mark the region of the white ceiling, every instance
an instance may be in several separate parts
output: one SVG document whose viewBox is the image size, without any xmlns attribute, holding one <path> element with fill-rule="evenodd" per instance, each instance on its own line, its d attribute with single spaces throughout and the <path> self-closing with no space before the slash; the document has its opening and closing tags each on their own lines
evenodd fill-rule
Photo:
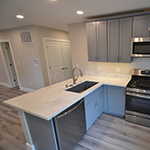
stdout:
<svg viewBox="0 0 150 150">
<path fill-rule="evenodd" d="M 66 31 L 68 30 L 68 24 L 73 23 L 81 22 L 87 17 L 101 15 L 119 12 L 141 9 L 150 7 L 150 0 L 59 0 L 55 1 L 47 0 L 0 0 L 0 30 L 4 30 L 28 25 L 38 25 L 47 27 L 61 30 Z M 14 17 L 18 14 L 25 15 L 25 19 L 20 20 Z M 75 11 L 80 10 L 84 11 L 84 15 L 77 15 Z"/>
</svg>

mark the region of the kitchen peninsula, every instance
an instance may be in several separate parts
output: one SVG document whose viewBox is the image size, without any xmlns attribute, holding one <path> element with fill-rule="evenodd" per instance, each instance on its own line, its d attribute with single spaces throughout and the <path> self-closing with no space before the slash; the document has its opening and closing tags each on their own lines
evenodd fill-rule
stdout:
<svg viewBox="0 0 150 150">
<path fill-rule="evenodd" d="M 103 98 L 102 97 L 103 103 L 103 112 L 109 113 L 120 116 L 123 116 L 124 105 L 125 99 L 124 100 L 121 104 L 122 104 L 121 109 L 122 107 L 121 114 L 111 111 L 115 108 L 111 108 L 106 104 L 111 100 L 108 100 L 109 96 L 106 90 L 107 90 L 107 86 L 119 89 L 123 89 L 121 90 L 124 91 L 126 86 L 130 79 L 130 77 L 120 78 L 122 77 L 112 77 L 98 76 L 84 75 L 83 77 L 79 77 L 78 81 L 77 79 L 77 84 L 78 84 L 85 81 L 94 81 L 99 83 L 97 84 L 92 87 L 81 93 L 77 93 L 66 91 L 65 92 L 66 87 L 66 83 L 68 85 L 72 84 L 72 79 L 67 80 L 47 87 L 38 90 L 6 101 L 4 103 L 11 106 L 16 108 L 18 111 L 19 115 L 22 125 L 27 142 L 26 145 L 28 150 L 36 150 L 38 149 L 36 148 L 39 143 L 34 142 L 37 141 L 45 140 L 39 145 L 44 147 L 50 141 L 47 140 L 52 140 L 54 144 L 54 149 L 58 149 L 57 144 L 53 122 L 52 119 L 63 111 L 71 106 L 83 98 L 85 98 L 96 90 L 101 87 L 102 88 Z M 41 134 L 39 137 L 46 136 L 45 138 L 39 139 L 34 140 L 34 137 L 37 137 L 38 132 L 36 133 L 35 134 L 36 130 Z M 36 129 L 32 135 L 31 137 L 31 129 Z M 48 137 L 49 133 L 53 133 L 53 137 Z M 86 116 L 88 113 L 85 113 L 86 118 L 87 121 L 89 116 Z M 38 125 L 33 124 L 32 120 L 34 120 L 37 124 Z M 32 125 L 29 130 L 29 124 Z M 126 97 L 124 96 L 122 91 L 122 97 Z M 40 122 L 42 122 L 42 129 L 40 123 Z M 90 126 L 87 126 L 87 130 L 88 130 Z M 88 111 L 86 110 L 86 106 L 85 105 L 85 111 Z M 40 129 L 43 131 L 42 132 L 38 130 Z M 119 104 L 116 104 L 117 108 Z M 48 126 L 52 128 L 48 129 Z M 45 134 L 46 135 L 42 135 L 42 133 Z M 46 144 L 41 144 L 45 142 Z M 45 150 L 44 148 L 42 149 Z"/>
</svg>

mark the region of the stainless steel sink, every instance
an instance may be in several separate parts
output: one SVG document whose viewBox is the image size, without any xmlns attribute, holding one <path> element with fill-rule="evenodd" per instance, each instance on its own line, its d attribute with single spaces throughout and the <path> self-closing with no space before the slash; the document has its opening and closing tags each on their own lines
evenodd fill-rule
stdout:
<svg viewBox="0 0 150 150">
<path fill-rule="evenodd" d="M 77 93 L 81 93 L 93 86 L 97 84 L 99 82 L 88 81 L 84 81 L 86 82 L 83 82 L 75 86 L 65 90 L 67 91 L 76 92 Z"/>
</svg>

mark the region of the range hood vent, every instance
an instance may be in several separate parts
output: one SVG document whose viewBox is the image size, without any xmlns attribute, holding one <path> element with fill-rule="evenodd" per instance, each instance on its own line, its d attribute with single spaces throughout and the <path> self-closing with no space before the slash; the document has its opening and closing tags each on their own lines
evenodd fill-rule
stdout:
<svg viewBox="0 0 150 150">
<path fill-rule="evenodd" d="M 33 43 L 32 34 L 30 30 L 26 31 L 21 31 L 20 33 L 21 43 L 24 44 L 29 44 Z"/>
</svg>

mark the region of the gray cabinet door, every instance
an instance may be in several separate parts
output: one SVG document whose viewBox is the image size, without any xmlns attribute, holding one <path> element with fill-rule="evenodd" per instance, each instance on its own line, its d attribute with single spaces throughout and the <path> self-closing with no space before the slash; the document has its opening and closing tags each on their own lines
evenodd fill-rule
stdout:
<svg viewBox="0 0 150 150">
<path fill-rule="evenodd" d="M 102 114 L 103 110 L 103 92 L 99 94 L 95 99 L 96 110 L 96 114 L 94 115 L 96 115 L 96 119 Z"/>
<path fill-rule="evenodd" d="M 97 61 L 97 56 L 96 41 L 96 23 L 94 22 L 90 23 L 86 23 L 86 28 L 87 36 L 87 40 L 88 54 L 88 60 L 91 61 Z"/>
<path fill-rule="evenodd" d="M 98 56 L 97 61 L 103 62 L 107 62 L 107 33 L 106 29 L 107 31 L 106 25 L 106 21 L 98 21 L 100 22 L 96 22 L 97 36 L 97 48 Z"/>
<path fill-rule="evenodd" d="M 128 18 L 120 19 L 120 40 L 119 44 L 120 42 L 119 47 L 119 62 L 125 62 L 130 63 L 131 61 L 131 44 L 132 28 L 132 17 Z"/>
<path fill-rule="evenodd" d="M 108 20 L 108 62 L 118 62 L 118 54 L 119 38 L 119 20 L 117 19 L 115 20 Z"/>
<path fill-rule="evenodd" d="M 124 116 L 125 112 L 125 88 L 122 87 L 108 86 L 108 112 L 113 114 L 115 115 Z"/>
<path fill-rule="evenodd" d="M 133 37 L 148 37 L 149 36 L 148 31 L 148 27 L 150 27 L 150 15 L 146 15 L 142 16 L 138 16 L 133 18 Z"/>
</svg>

